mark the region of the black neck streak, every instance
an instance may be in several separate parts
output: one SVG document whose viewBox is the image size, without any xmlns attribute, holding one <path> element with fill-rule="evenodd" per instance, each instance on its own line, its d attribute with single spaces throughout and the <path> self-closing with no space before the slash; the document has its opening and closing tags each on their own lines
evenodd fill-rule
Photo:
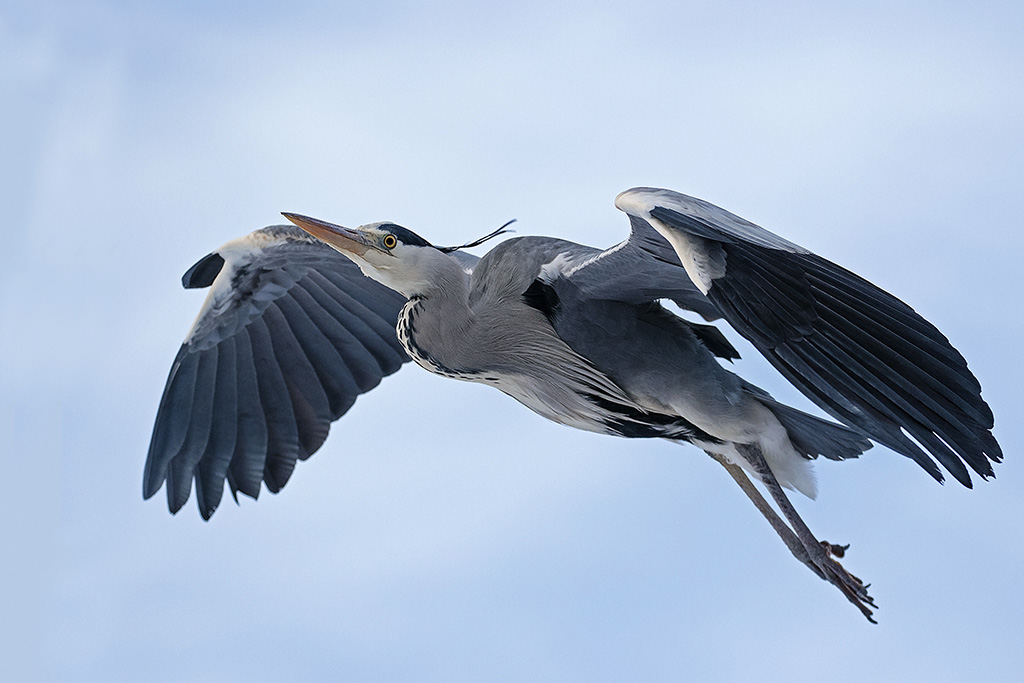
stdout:
<svg viewBox="0 0 1024 683">
<path fill-rule="evenodd" d="M 421 331 L 417 326 L 421 316 L 424 312 L 423 307 L 428 298 L 420 295 L 412 295 L 399 314 L 396 330 L 400 342 L 412 359 L 419 365 L 432 373 L 455 379 L 471 380 L 478 379 L 481 373 L 477 370 L 467 369 L 455 369 L 451 367 L 429 349 L 419 343 L 418 335 Z M 428 318 L 431 313 L 427 312 Z"/>
</svg>

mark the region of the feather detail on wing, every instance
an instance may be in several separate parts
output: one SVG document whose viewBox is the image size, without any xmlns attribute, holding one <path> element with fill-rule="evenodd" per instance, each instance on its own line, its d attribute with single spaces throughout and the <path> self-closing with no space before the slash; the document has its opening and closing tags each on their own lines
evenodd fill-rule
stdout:
<svg viewBox="0 0 1024 683">
<path fill-rule="evenodd" d="M 227 244 L 192 267 L 182 279 L 185 287 L 212 287 L 171 368 L 158 411 L 144 473 L 143 497 L 152 497 L 166 480 L 169 509 L 176 513 L 188 499 L 194 479 L 200 512 L 207 520 L 221 502 L 225 480 L 234 496 L 237 491 L 256 498 L 263 483 L 274 493 L 287 483 L 297 460 L 307 458 L 322 445 L 332 421 L 341 417 L 358 397 L 409 360 L 396 338 L 395 323 L 404 297 L 362 275 L 350 260 L 297 228 L 274 225 Z"/>
<path fill-rule="evenodd" d="M 673 249 L 693 284 L 713 303 L 720 315 L 748 340 L 796 387 L 833 416 L 892 449 L 914 459 L 939 482 L 943 477 L 932 456 L 966 487 L 972 484 L 965 464 L 983 477 L 993 476 L 991 463 L 1001 461 L 1002 453 L 991 431 L 994 416 L 980 394 L 980 386 L 963 358 L 937 329 L 902 301 L 847 270 L 712 204 L 667 190 L 635 188 L 619 195 L 615 205 L 629 215 L 634 231 L 655 229 Z"/>
</svg>

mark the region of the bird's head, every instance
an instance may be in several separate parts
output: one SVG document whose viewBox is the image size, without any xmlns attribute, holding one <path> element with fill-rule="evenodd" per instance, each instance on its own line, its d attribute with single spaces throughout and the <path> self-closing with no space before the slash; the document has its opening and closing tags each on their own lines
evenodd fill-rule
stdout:
<svg viewBox="0 0 1024 683">
<path fill-rule="evenodd" d="M 408 297 L 425 294 L 447 270 L 451 270 L 453 262 L 443 248 L 436 247 L 412 231 L 391 222 L 381 222 L 364 225 L 357 229 L 347 228 L 320 220 L 292 213 L 283 213 L 287 219 L 311 235 L 326 243 L 356 263 L 365 275 Z"/>
<path fill-rule="evenodd" d="M 501 234 L 508 232 L 507 228 L 513 221 L 477 240 L 455 247 L 440 247 L 433 245 L 412 231 L 391 222 L 379 222 L 352 229 L 297 214 L 283 213 L 287 219 L 314 237 L 326 243 L 355 262 L 366 276 L 408 297 L 428 295 L 432 290 L 445 290 L 465 278 L 465 271 L 449 254 L 458 250 L 475 247 Z"/>
</svg>

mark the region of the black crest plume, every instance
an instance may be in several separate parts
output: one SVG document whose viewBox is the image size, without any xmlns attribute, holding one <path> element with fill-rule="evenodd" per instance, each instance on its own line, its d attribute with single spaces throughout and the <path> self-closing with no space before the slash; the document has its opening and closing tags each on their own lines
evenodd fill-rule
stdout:
<svg viewBox="0 0 1024 683">
<path fill-rule="evenodd" d="M 517 220 L 513 219 L 504 224 L 498 229 L 476 240 L 459 246 L 445 247 L 435 247 L 440 251 L 444 253 L 449 253 L 460 250 L 478 246 L 495 237 L 512 231 L 505 229 Z"/>
</svg>

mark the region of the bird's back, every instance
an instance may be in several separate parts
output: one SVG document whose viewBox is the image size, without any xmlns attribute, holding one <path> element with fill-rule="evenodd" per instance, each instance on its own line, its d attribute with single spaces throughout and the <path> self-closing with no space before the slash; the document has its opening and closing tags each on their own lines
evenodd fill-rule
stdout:
<svg viewBox="0 0 1024 683">
<path fill-rule="evenodd" d="M 596 256 L 601 250 L 568 241 L 549 237 L 525 236 L 508 240 L 498 245 L 481 258 L 474 268 L 470 284 L 469 305 L 476 312 L 517 302 L 541 273 L 542 268 L 564 253 L 580 260 Z"/>
</svg>

